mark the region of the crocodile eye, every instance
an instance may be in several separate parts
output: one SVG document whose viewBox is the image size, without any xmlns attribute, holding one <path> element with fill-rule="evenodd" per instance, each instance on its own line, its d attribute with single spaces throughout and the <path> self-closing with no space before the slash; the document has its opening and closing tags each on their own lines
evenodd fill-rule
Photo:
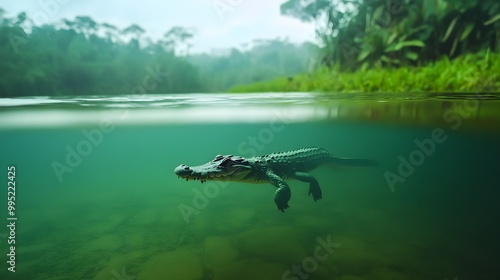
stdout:
<svg viewBox="0 0 500 280">
<path fill-rule="evenodd" d="M 214 158 L 213 162 L 218 161 L 224 158 L 223 157 L 222 155 L 218 155 Z"/>
<path fill-rule="evenodd" d="M 218 166 L 222 168 L 222 167 L 227 168 L 233 165 L 235 162 L 234 163 L 231 159 L 225 158 L 224 160 L 220 162 Z"/>
</svg>

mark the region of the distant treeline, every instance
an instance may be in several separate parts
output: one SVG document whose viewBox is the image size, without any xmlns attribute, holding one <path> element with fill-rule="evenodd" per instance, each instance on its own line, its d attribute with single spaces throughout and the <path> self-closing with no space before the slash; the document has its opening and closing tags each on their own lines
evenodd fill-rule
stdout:
<svg viewBox="0 0 500 280">
<path fill-rule="evenodd" d="M 76 95 L 97 94 L 101 95 L 163 93 L 209 92 L 224 91 L 235 85 L 262 81 L 281 76 L 290 76 L 307 71 L 311 64 L 310 54 L 312 48 L 316 48 L 313 44 L 307 43 L 296 45 L 280 39 L 255 41 L 252 47 L 244 51 L 236 49 L 229 50 L 224 54 L 213 55 L 205 54 L 189 55 L 190 40 L 194 35 L 188 28 L 174 27 L 167 31 L 161 39 L 154 41 L 147 37 L 144 29 L 134 24 L 122 30 L 108 23 L 98 23 L 88 16 L 77 17 L 73 20 L 64 20 L 60 23 L 35 26 L 26 13 L 21 13 L 12 18 L 2 17 L 6 12 L 0 8 L 0 97 L 42 95 Z"/>
</svg>

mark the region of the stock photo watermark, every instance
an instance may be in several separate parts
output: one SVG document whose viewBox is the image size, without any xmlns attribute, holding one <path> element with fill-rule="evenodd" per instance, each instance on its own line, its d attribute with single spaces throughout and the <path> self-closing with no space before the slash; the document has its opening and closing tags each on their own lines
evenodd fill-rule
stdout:
<svg viewBox="0 0 500 280">
<path fill-rule="evenodd" d="M 308 257 L 304 258 L 300 264 L 295 264 L 291 266 L 291 268 L 283 273 L 281 279 L 284 280 L 304 280 L 309 278 L 311 274 L 318 270 L 319 263 L 326 261 L 333 253 L 335 249 L 339 248 L 342 245 L 339 243 L 332 242 L 330 234 L 324 239 L 320 237 L 316 238 L 317 244 L 315 248 L 314 247 L 313 255 Z"/>
<path fill-rule="evenodd" d="M 228 182 L 218 181 L 212 181 L 203 185 L 203 191 L 201 191 L 197 188 L 192 188 L 194 194 L 191 205 L 188 205 L 184 203 L 179 204 L 178 208 L 181 213 L 186 224 L 190 224 L 192 215 L 197 215 L 210 204 L 210 199 L 216 198 L 220 194 L 220 190 L 228 185 Z"/>
<path fill-rule="evenodd" d="M 37 26 L 41 26 L 48 23 L 57 16 L 60 12 L 62 7 L 63 7 L 73 0 L 39 0 L 37 2 L 39 9 L 34 13 L 33 17 L 33 24 L 31 25 L 22 23 L 20 26 L 23 30 L 30 30 L 31 32 L 29 35 L 25 36 L 11 32 L 8 35 L 9 40 L 12 47 L 15 53 L 19 53 L 21 46 L 29 42 L 30 39 L 37 34 L 38 31 Z"/>
<path fill-rule="evenodd" d="M 9 264 L 8 271 L 15 272 L 16 266 L 16 225 L 17 219 L 16 210 L 16 182 L 17 180 L 16 175 L 17 171 L 15 165 L 11 165 L 7 167 L 7 177 L 8 181 L 7 186 L 7 210 L 8 216 L 6 220 L 8 230 L 7 243 L 11 246 L 7 246 L 9 252 L 7 255 L 8 258 L 7 263 Z"/>
<path fill-rule="evenodd" d="M 217 14 L 221 22 L 225 21 L 226 17 L 226 14 L 233 11 L 238 7 L 240 6 L 243 1 L 244 0 L 215 0 L 211 2 L 214 10 Z"/>
<path fill-rule="evenodd" d="M 407 178 L 411 176 L 415 172 L 416 168 L 420 166 L 430 157 L 435 153 L 440 144 L 444 143 L 449 139 L 448 135 L 444 129 L 440 127 L 433 129 L 429 137 L 422 140 L 418 139 L 414 139 L 415 148 L 406 157 L 400 154 L 397 158 L 399 163 L 395 171 L 384 171 L 384 177 L 392 193 L 397 189 L 395 188 L 396 184 L 405 182 Z M 453 103 L 452 107 L 447 109 L 443 114 L 443 120 L 450 125 L 451 130 L 456 130 L 460 128 L 464 119 L 470 118 L 474 112 L 478 111 L 480 97 L 477 92 L 474 99 L 469 99 L 459 103 Z"/>
<path fill-rule="evenodd" d="M 244 157 L 252 157 L 257 156 L 258 152 L 264 150 L 267 145 L 274 141 L 276 134 L 281 132 L 286 128 L 286 124 L 290 123 L 290 120 L 286 117 L 284 112 L 276 112 L 273 118 L 269 122 L 268 126 L 261 128 L 255 135 L 251 135 L 245 140 L 244 140 L 238 145 L 237 150 L 240 155 Z M 225 188 L 228 184 L 228 182 L 222 181 L 211 181 L 203 185 L 203 191 L 196 188 L 192 188 L 194 195 L 190 205 L 183 203 L 179 204 L 178 208 L 186 224 L 190 223 L 193 215 L 197 215 L 210 204 L 210 199 L 216 198 L 220 193 L 221 189 Z"/>
<path fill-rule="evenodd" d="M 282 112 L 277 112 L 274 117 L 269 123 L 268 127 L 265 127 L 259 130 L 259 132 L 255 135 L 248 136 L 248 138 L 240 143 L 237 149 L 238 153 L 244 157 L 253 157 L 258 155 L 258 151 L 264 150 L 267 145 L 273 142 L 276 134 L 282 132 L 285 128 L 286 124 L 290 123 L 290 119 L 289 121 Z"/>
<path fill-rule="evenodd" d="M 60 183 L 64 180 L 63 176 L 67 173 L 72 173 L 83 161 L 87 157 L 93 152 L 95 148 L 102 144 L 106 135 L 112 133 L 116 129 L 112 119 L 104 118 L 100 122 L 97 128 L 82 130 L 83 139 L 73 145 L 67 145 L 65 148 L 66 154 L 63 161 L 53 161 L 51 166 L 54 173 Z M 144 94 L 157 88 L 169 74 L 160 70 L 160 66 L 156 64 L 155 68 L 148 66 L 145 69 L 147 74 L 145 75 L 140 84 L 131 89 L 131 94 Z M 128 117 L 129 113 L 129 109 L 128 108 L 117 118 L 122 120 Z"/>
<path fill-rule="evenodd" d="M 126 267 L 123 267 L 119 273 L 116 269 L 113 269 L 111 272 L 111 273 L 113 276 L 114 277 L 110 279 L 112 280 L 133 280 L 137 278 L 134 276 L 128 275 L 126 272 Z"/>
<path fill-rule="evenodd" d="M 136 86 L 131 90 L 131 94 L 145 94 L 149 91 L 152 91 L 156 89 L 164 80 L 166 78 L 169 76 L 169 73 L 161 71 L 160 66 L 161 65 L 156 65 L 154 69 L 150 66 L 146 66 L 146 70 L 147 74 L 143 77 L 142 82 L 141 84 Z"/>
<path fill-rule="evenodd" d="M 111 120 L 105 119 L 101 121 L 99 127 L 90 130 L 84 129 L 82 132 L 84 139 L 80 140 L 75 146 L 67 145 L 65 148 L 66 152 L 65 161 L 62 163 L 58 161 L 52 161 L 52 168 L 60 184 L 63 180 L 63 175 L 66 173 L 71 173 L 82 163 L 83 159 L 91 154 L 93 150 L 103 142 L 104 135 L 112 132 L 115 128 Z"/>
</svg>

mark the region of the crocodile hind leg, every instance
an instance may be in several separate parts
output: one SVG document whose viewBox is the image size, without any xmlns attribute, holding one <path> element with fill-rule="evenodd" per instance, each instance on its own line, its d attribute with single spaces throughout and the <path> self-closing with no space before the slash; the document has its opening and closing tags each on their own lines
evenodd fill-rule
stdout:
<svg viewBox="0 0 500 280">
<path fill-rule="evenodd" d="M 322 192 L 318 182 L 317 181 L 314 177 L 307 173 L 301 172 L 295 172 L 294 177 L 296 179 L 300 181 L 307 182 L 310 184 L 309 187 L 309 191 L 308 195 L 310 196 L 312 194 L 314 201 L 316 201 L 322 199 Z"/>
<path fill-rule="evenodd" d="M 289 187 L 287 183 L 279 176 L 275 174 L 272 170 L 267 170 L 266 175 L 268 179 L 271 184 L 278 188 L 275 193 L 275 197 L 274 200 L 277 206 L 280 211 L 284 212 L 285 209 L 289 208 L 288 201 L 290 200 L 291 196 L 291 192 Z"/>
</svg>

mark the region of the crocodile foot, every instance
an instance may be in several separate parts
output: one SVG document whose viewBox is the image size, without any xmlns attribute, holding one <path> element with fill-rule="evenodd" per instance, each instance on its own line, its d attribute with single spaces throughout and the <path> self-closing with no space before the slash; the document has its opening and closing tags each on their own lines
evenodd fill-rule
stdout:
<svg viewBox="0 0 500 280">
<path fill-rule="evenodd" d="M 280 211 L 284 212 L 285 209 L 289 208 L 288 201 L 290 200 L 291 196 L 291 192 L 289 187 L 281 187 L 276 190 L 274 200 L 277 206 Z"/>
<path fill-rule="evenodd" d="M 310 182 L 309 193 L 308 192 L 309 197 L 312 193 L 312 196 L 315 202 L 316 201 L 322 199 L 322 192 L 320 187 L 317 181 L 315 180 Z"/>
</svg>

